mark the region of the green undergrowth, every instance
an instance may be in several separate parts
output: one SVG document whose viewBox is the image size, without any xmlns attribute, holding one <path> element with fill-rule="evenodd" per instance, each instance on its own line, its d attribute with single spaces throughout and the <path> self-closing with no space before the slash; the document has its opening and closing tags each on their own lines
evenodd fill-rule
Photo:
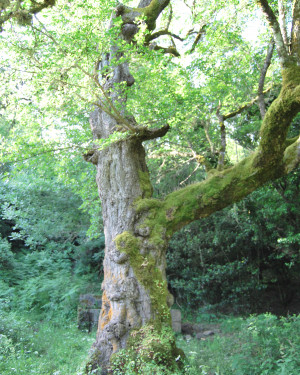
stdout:
<svg viewBox="0 0 300 375">
<path fill-rule="evenodd" d="M 0 374 L 3 375 L 27 375 L 31 374 L 42 375 L 80 375 L 88 354 L 88 352 L 95 338 L 95 334 L 90 334 L 78 330 L 75 323 L 65 322 L 57 323 L 49 321 L 42 321 L 35 320 L 31 317 L 22 315 L 15 313 L 6 313 L 0 311 Z"/>
<path fill-rule="evenodd" d="M 220 332 L 212 336 L 199 340 L 190 337 L 187 339 L 180 335 L 177 341 L 177 345 L 183 349 L 187 357 L 189 362 L 186 368 L 186 374 L 193 375 L 296 375 L 300 374 L 300 316 L 294 316 L 286 318 L 278 318 L 271 314 L 263 314 L 256 316 L 251 316 L 245 319 L 241 318 L 224 318 L 219 321 Z"/>
<path fill-rule="evenodd" d="M 115 354 L 112 359 L 112 368 L 110 374 L 112 375 L 135 374 L 164 374 L 169 375 L 177 373 L 183 366 L 184 353 L 179 349 L 176 346 L 174 334 L 170 326 L 163 326 L 159 332 L 153 325 L 149 324 L 140 329 L 131 333 L 131 336 L 128 341 L 128 347 Z"/>
<path fill-rule="evenodd" d="M 246 318 L 232 317 L 226 317 L 209 319 L 203 316 L 195 321 L 208 328 L 210 323 L 213 330 L 218 326 L 219 330 L 215 330 L 215 335 L 203 338 L 199 340 L 194 337 L 177 335 L 177 346 L 185 352 L 186 360 L 183 370 L 177 370 L 160 365 L 163 361 L 164 353 L 160 353 L 157 358 L 146 350 L 151 343 L 151 334 L 143 338 L 143 345 L 139 346 L 141 352 L 138 359 L 141 363 L 136 363 L 132 357 L 130 361 L 123 357 L 123 368 L 121 363 L 115 367 L 114 375 L 128 375 L 141 374 L 136 370 L 141 367 L 143 375 L 273 375 L 298 375 L 300 371 L 300 316 L 293 316 L 285 318 L 279 318 L 270 314 L 263 314 Z M 88 352 L 95 337 L 95 333 L 91 334 L 77 330 L 75 323 L 42 321 L 35 320 L 30 317 L 11 312 L 0 311 L 0 375 L 22 374 L 53 375 L 82 375 Z M 154 335 L 152 339 L 159 348 L 163 347 L 164 342 L 159 343 Z M 145 354 L 147 360 L 142 360 Z"/>
</svg>

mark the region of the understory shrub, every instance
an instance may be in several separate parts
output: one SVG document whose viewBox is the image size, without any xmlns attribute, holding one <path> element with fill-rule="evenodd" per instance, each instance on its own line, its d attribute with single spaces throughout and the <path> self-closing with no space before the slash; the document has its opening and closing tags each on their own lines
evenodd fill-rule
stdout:
<svg viewBox="0 0 300 375">
<path fill-rule="evenodd" d="M 59 320 L 63 317 L 72 319 L 76 314 L 80 293 L 92 293 L 98 291 L 101 280 L 97 273 L 81 265 L 81 261 L 76 268 L 76 258 L 68 253 L 68 249 L 60 249 L 56 248 L 49 248 L 39 251 L 24 251 L 14 255 L 12 268 L 7 272 L 8 268 L 2 270 L 0 264 L 0 302 L 2 302 L 2 307 L 9 308 L 14 310 L 39 314 L 41 319 L 54 319 Z M 84 270 L 88 271 L 84 275 Z"/>
<path fill-rule="evenodd" d="M 186 341 L 180 336 L 178 340 L 178 344 L 185 352 L 189 361 L 189 371 L 194 374 L 219 375 L 298 375 L 300 372 L 300 316 L 283 317 L 279 318 L 271 314 L 261 314 L 263 315 L 251 316 L 247 319 L 237 318 L 226 318 L 221 325 L 221 333 L 210 338 L 199 340 L 193 339 Z"/>
</svg>

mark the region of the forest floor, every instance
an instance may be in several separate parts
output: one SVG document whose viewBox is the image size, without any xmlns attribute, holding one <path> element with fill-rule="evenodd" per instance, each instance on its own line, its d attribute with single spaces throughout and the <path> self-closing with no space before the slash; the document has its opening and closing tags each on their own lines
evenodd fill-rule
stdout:
<svg viewBox="0 0 300 375">
<path fill-rule="evenodd" d="M 177 343 L 184 351 L 187 357 L 187 362 L 184 374 L 192 375 L 298 375 L 300 371 L 300 316 L 294 316 L 286 318 L 279 318 L 270 314 L 263 314 L 245 318 L 239 317 L 227 317 L 197 324 L 200 329 L 198 339 L 196 334 L 177 334 Z M 86 360 L 88 352 L 95 338 L 95 330 L 91 333 L 79 331 L 74 323 L 47 321 L 32 321 L 25 317 L 12 313 L 4 314 L 0 313 L 0 375 L 22 374 L 51 375 L 82 375 L 82 367 Z"/>
</svg>

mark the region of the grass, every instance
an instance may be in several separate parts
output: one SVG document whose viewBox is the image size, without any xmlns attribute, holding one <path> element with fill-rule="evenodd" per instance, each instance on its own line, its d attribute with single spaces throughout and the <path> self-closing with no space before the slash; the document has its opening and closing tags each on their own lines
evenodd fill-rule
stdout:
<svg viewBox="0 0 300 375">
<path fill-rule="evenodd" d="M 2 319 L 0 323 L 0 374 L 5 375 L 22 374 L 27 375 L 31 374 L 44 375 L 73 375 L 81 373 L 80 369 L 87 357 L 88 352 L 95 338 L 95 333 L 91 334 L 79 331 L 74 323 L 64 323 L 63 325 L 49 322 L 35 322 L 11 314 L 5 318 L 9 319 L 10 323 Z"/>
<path fill-rule="evenodd" d="M 247 317 L 247 319 L 228 317 L 218 321 L 220 332 L 211 337 L 199 340 L 191 337 L 188 341 L 183 335 L 178 335 L 177 342 L 187 355 L 186 375 L 298 375 L 300 371 L 300 317 L 278 318 L 270 314 Z M 22 374 L 53 375 L 80 375 L 90 347 L 95 338 L 95 332 L 91 334 L 79 331 L 74 323 L 44 321 L 40 322 L 12 313 L 0 313 L 0 375 Z"/>
<path fill-rule="evenodd" d="M 209 338 L 200 340 L 192 339 L 187 341 L 181 336 L 178 337 L 178 344 L 184 351 L 188 357 L 189 367 L 187 373 L 193 375 L 199 374 L 204 375 L 298 375 L 300 371 L 300 317 L 280 318 L 270 314 L 264 314 L 260 315 L 248 317 L 247 319 L 237 318 L 227 318 L 220 322 L 221 333 Z"/>
</svg>

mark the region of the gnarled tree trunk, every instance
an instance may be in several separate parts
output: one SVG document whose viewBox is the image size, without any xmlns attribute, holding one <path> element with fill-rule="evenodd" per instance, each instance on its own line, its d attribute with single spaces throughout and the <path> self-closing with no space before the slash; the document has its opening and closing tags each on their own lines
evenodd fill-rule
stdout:
<svg viewBox="0 0 300 375">
<path fill-rule="evenodd" d="M 112 354 L 125 347 L 130 333 L 133 329 L 137 329 L 151 321 L 170 325 L 170 318 L 167 305 L 168 293 L 166 284 L 165 263 L 166 238 L 162 235 L 158 244 L 151 241 L 152 228 L 143 226 L 143 217 L 135 211 L 135 202 L 151 195 L 151 188 L 149 182 L 144 149 L 140 140 L 134 137 L 114 144 L 99 153 L 97 167 L 97 181 L 101 198 L 106 245 L 104 264 L 103 299 L 96 342 L 94 346 L 94 363 L 103 366 L 103 374 Z M 94 119 L 99 127 L 103 124 L 101 118 L 99 111 Z"/>
<path fill-rule="evenodd" d="M 172 303 L 172 296 L 168 293 L 165 270 L 166 266 L 165 253 L 167 245 L 167 236 L 161 231 L 156 239 L 152 231 L 157 231 L 157 227 L 143 224 L 143 214 L 136 212 L 136 202 L 152 197 L 152 191 L 145 159 L 145 152 L 141 141 L 163 135 L 168 131 L 167 127 L 156 132 L 144 130 L 125 139 L 114 143 L 100 151 L 95 151 L 90 159 L 97 167 L 97 183 L 102 206 L 105 239 L 104 280 L 102 286 L 103 295 L 102 304 L 96 341 L 93 346 L 93 352 L 90 363 L 90 369 L 94 369 L 101 365 L 102 374 L 107 374 L 112 354 L 126 347 L 130 332 L 136 330 L 150 322 L 159 330 L 164 325 L 171 325 L 169 307 Z M 112 75 L 107 78 L 104 87 L 109 96 L 112 105 L 121 104 L 120 114 L 125 117 L 126 103 L 126 96 L 119 90 L 113 90 L 118 84 L 126 82 L 128 86 L 133 84 L 134 80 L 130 73 L 126 62 L 122 62 L 114 68 Z M 119 128 L 118 120 L 99 107 L 91 115 L 90 122 L 94 139 L 107 138 Z M 139 11 L 119 6 L 116 10 L 116 15 L 126 14 L 120 37 L 129 43 L 138 29 L 134 22 L 136 16 L 141 14 L 140 8 L 149 5 L 150 1 L 141 0 Z M 112 46 L 110 53 L 106 55 L 105 65 L 110 65 L 111 59 L 122 56 L 117 46 Z M 155 10 L 152 23 L 170 0 L 165 1 L 153 1 L 161 6 Z"/>
</svg>

